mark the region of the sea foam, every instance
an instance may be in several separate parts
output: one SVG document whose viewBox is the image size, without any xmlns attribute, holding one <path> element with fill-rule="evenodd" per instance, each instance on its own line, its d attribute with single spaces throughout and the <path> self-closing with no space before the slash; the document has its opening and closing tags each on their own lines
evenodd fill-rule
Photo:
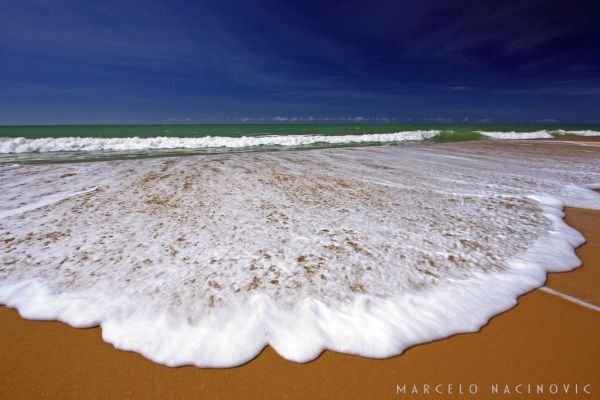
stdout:
<svg viewBox="0 0 600 400">
<path fill-rule="evenodd" d="M 476 331 L 494 315 L 515 305 L 517 296 L 543 284 L 547 271 L 564 271 L 580 265 L 573 249 L 585 239 L 562 221 L 563 205 L 600 209 L 600 195 L 591 190 L 600 184 L 600 150 L 553 143 L 535 145 L 476 142 L 433 146 L 378 147 L 273 153 L 224 155 L 52 165 L 24 165 L 19 168 L 0 167 L 0 263 L 0 302 L 16 309 L 27 319 L 56 319 L 78 327 L 101 325 L 103 338 L 121 349 L 136 351 L 157 362 L 172 366 L 190 364 L 207 367 L 229 367 L 249 361 L 267 345 L 289 360 L 306 363 L 326 349 L 371 357 L 387 357 L 401 353 L 407 347 L 461 332 Z"/>
<path fill-rule="evenodd" d="M 485 136 L 496 139 L 531 139 L 552 138 L 553 136 L 549 131 L 545 130 L 539 130 L 541 131 L 527 132 L 503 131 L 476 131 Z"/>
</svg>

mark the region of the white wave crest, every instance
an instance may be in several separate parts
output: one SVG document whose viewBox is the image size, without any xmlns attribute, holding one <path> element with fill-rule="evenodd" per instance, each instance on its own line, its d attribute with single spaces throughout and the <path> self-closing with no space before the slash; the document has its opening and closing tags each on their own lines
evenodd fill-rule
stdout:
<svg viewBox="0 0 600 400">
<path fill-rule="evenodd" d="M 488 137 L 496 139 L 530 139 L 549 138 L 553 137 L 549 131 L 545 130 L 531 132 L 527 132 L 505 131 L 507 132 L 499 131 L 476 131 L 476 132 Z"/>
<path fill-rule="evenodd" d="M 375 134 L 330 136 L 324 135 L 284 135 L 229 137 L 216 137 L 212 136 L 188 138 L 174 137 L 162 137 L 142 138 L 138 137 L 120 138 L 90 138 L 72 137 L 28 139 L 20 137 L 7 139 L 0 142 L 0 153 L 58 152 L 63 151 L 89 151 L 112 150 L 120 151 L 129 150 L 164 149 L 188 149 L 225 147 L 230 148 L 240 148 L 260 146 L 299 146 L 320 143 L 338 144 L 363 143 L 371 142 L 380 143 L 407 141 L 418 141 L 432 138 L 440 134 L 439 130 L 420 130 L 389 133 Z"/>
</svg>

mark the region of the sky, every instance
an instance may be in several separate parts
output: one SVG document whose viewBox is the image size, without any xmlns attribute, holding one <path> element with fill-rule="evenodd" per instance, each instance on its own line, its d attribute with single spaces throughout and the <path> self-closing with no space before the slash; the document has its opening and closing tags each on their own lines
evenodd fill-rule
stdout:
<svg viewBox="0 0 600 400">
<path fill-rule="evenodd" d="M 600 4 L 595 0 L 530 0 L 512 1 L 420 0 L 378 0 L 360 1 L 312 0 L 294 1 L 254 0 L 185 1 L 127 0 L 90 2 L 61 0 L 2 0 L 0 4 L 0 124 L 113 123 L 288 122 L 503 123 L 600 123 Z"/>
</svg>

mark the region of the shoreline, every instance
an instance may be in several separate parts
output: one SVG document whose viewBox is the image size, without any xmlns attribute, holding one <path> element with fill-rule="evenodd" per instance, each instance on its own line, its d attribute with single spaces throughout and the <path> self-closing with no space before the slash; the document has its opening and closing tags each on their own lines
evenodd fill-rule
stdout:
<svg viewBox="0 0 600 400">
<path fill-rule="evenodd" d="M 120 398 L 124 396 L 144 398 L 175 397 L 179 398 L 226 397 L 262 398 L 266 392 L 276 397 L 300 398 L 304 397 L 326 398 L 380 398 L 397 397 L 397 385 L 448 384 L 467 386 L 475 383 L 481 392 L 492 384 L 507 385 L 512 389 L 519 384 L 552 384 L 591 385 L 594 394 L 598 385 L 597 362 L 600 351 L 600 319 L 598 313 L 540 290 L 535 290 L 520 297 L 516 307 L 495 317 L 477 333 L 462 334 L 410 348 L 401 355 L 384 360 L 370 359 L 327 351 L 314 361 L 304 364 L 298 364 L 282 359 L 270 347 L 263 350 L 257 358 L 242 366 L 228 369 L 203 369 L 195 367 L 170 368 L 155 364 L 136 353 L 118 351 L 102 340 L 100 328 L 75 329 L 58 322 L 33 321 L 21 319 L 15 310 L 0 306 L 0 344 L 5 361 L 0 372 L 0 394 L 6 398 L 27 398 L 43 396 L 47 398 L 81 397 L 92 398 Z M 600 259 L 600 211 L 567 208 L 566 222 L 581 232 L 589 240 L 576 251 L 584 266 L 570 272 L 549 274 L 547 286 L 600 305 L 598 281 L 593 279 L 600 269 L 596 260 Z M 400 394 L 405 398 L 428 397 L 422 393 L 417 396 Z M 559 398 L 578 398 L 563 395 Z"/>
</svg>

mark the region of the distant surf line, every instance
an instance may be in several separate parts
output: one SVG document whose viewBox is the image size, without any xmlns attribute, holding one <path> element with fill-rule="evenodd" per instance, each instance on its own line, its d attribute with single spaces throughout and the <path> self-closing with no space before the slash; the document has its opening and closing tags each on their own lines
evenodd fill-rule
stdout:
<svg viewBox="0 0 600 400">
<path fill-rule="evenodd" d="M 164 136 L 148 137 L 44 137 L 40 138 L 10 137 L 0 138 L 0 154 L 46 153 L 55 152 L 90 152 L 113 151 L 140 151 L 225 148 L 238 149 L 274 146 L 288 148 L 316 145 L 324 147 L 339 145 L 381 144 L 407 142 L 421 142 L 430 140 L 445 141 L 464 141 L 482 139 L 491 139 L 510 140 L 551 138 L 568 135 L 581 136 L 600 136 L 600 131 L 584 130 L 578 131 L 556 130 L 541 130 L 529 132 L 509 131 L 471 131 L 466 137 L 464 132 L 433 130 L 410 130 L 388 133 L 381 133 L 318 135 L 271 134 L 238 136 L 219 136 L 179 137 Z"/>
</svg>

